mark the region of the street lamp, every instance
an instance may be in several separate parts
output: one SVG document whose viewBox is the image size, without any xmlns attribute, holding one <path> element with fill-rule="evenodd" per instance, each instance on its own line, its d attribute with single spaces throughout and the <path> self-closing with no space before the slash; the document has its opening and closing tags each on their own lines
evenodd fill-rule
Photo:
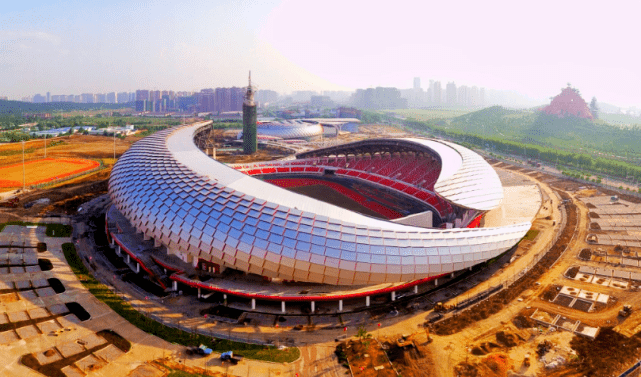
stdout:
<svg viewBox="0 0 641 377">
<path fill-rule="evenodd" d="M 25 163 L 25 142 L 26 141 L 22 140 L 22 156 L 23 174 L 23 191 L 27 190 L 26 189 L 26 182 Z"/>
</svg>

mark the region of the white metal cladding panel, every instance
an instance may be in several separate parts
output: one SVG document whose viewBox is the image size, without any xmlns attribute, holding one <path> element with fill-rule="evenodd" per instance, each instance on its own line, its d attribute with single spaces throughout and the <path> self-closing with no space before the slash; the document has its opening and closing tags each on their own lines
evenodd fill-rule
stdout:
<svg viewBox="0 0 641 377">
<path fill-rule="evenodd" d="M 366 217 L 332 206 L 328 209 L 317 205 L 314 200 L 306 197 L 304 203 L 290 192 L 273 189 L 269 184 L 264 190 L 256 189 L 261 183 L 212 160 L 196 149 L 192 139 L 195 132 L 207 122 L 185 127 L 162 131 L 135 144 L 121 158 L 113 169 L 109 187 L 111 196 L 117 208 L 130 219 L 139 216 L 147 222 L 146 229 L 154 229 L 154 235 L 166 243 L 170 238 L 174 248 L 195 250 L 194 254 L 211 253 L 212 261 L 229 265 L 242 270 L 277 277 L 302 279 L 333 284 L 397 282 L 446 273 L 478 263 L 500 254 L 518 241 L 529 230 L 530 224 L 526 223 L 500 228 L 437 230 L 411 227 Z M 125 210 L 125 203 L 146 203 L 146 207 L 131 204 L 131 210 Z"/>
<path fill-rule="evenodd" d="M 462 159 L 462 166 L 453 174 L 447 177 L 440 177 L 435 186 L 435 191 L 440 195 L 453 203 L 463 207 L 485 211 L 493 209 L 499 206 L 503 197 L 503 188 L 498 176 L 492 167 L 478 154 L 466 148 L 459 145 L 444 141 L 438 141 L 457 151 L 460 155 Z"/>
</svg>

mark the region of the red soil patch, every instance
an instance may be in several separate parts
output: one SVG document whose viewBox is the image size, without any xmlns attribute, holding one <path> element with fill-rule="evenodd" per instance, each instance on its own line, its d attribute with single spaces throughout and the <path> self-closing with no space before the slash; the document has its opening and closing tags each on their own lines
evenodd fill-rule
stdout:
<svg viewBox="0 0 641 377">
<path fill-rule="evenodd" d="M 60 179 L 90 170 L 99 166 L 99 162 L 87 159 L 65 158 L 48 158 L 26 162 L 24 166 L 26 179 L 26 185 L 34 185 L 51 181 L 56 179 Z M 22 187 L 23 169 L 22 163 L 0 167 L 0 187 L 4 188 L 17 187 Z"/>
</svg>

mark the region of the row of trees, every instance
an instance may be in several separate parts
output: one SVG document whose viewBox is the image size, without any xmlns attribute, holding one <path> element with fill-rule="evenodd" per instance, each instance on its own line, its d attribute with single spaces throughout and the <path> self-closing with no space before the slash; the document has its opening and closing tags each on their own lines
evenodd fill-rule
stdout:
<svg viewBox="0 0 641 377">
<path fill-rule="evenodd" d="M 531 159 L 555 165 L 564 165 L 596 174 L 607 175 L 637 182 L 641 181 L 641 167 L 622 161 L 600 157 L 595 157 L 586 153 L 578 153 L 545 147 L 533 144 L 504 140 L 493 137 L 485 137 L 461 133 L 457 131 L 431 127 L 427 123 L 414 120 L 408 120 L 403 123 L 412 130 L 427 131 L 435 135 L 456 140 L 461 143 L 502 154 L 521 156 L 526 160 Z"/>
</svg>

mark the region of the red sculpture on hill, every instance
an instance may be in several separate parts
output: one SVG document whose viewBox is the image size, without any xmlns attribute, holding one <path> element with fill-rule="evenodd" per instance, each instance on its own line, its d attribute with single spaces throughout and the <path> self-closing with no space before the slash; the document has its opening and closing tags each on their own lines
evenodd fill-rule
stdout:
<svg viewBox="0 0 641 377">
<path fill-rule="evenodd" d="M 583 99 L 577 89 L 573 88 L 568 83 L 568 87 L 564 88 L 560 94 L 553 98 L 550 104 L 542 109 L 543 112 L 549 115 L 557 115 L 559 118 L 571 116 L 588 119 L 593 119 L 593 116 L 587 104 Z"/>
</svg>

